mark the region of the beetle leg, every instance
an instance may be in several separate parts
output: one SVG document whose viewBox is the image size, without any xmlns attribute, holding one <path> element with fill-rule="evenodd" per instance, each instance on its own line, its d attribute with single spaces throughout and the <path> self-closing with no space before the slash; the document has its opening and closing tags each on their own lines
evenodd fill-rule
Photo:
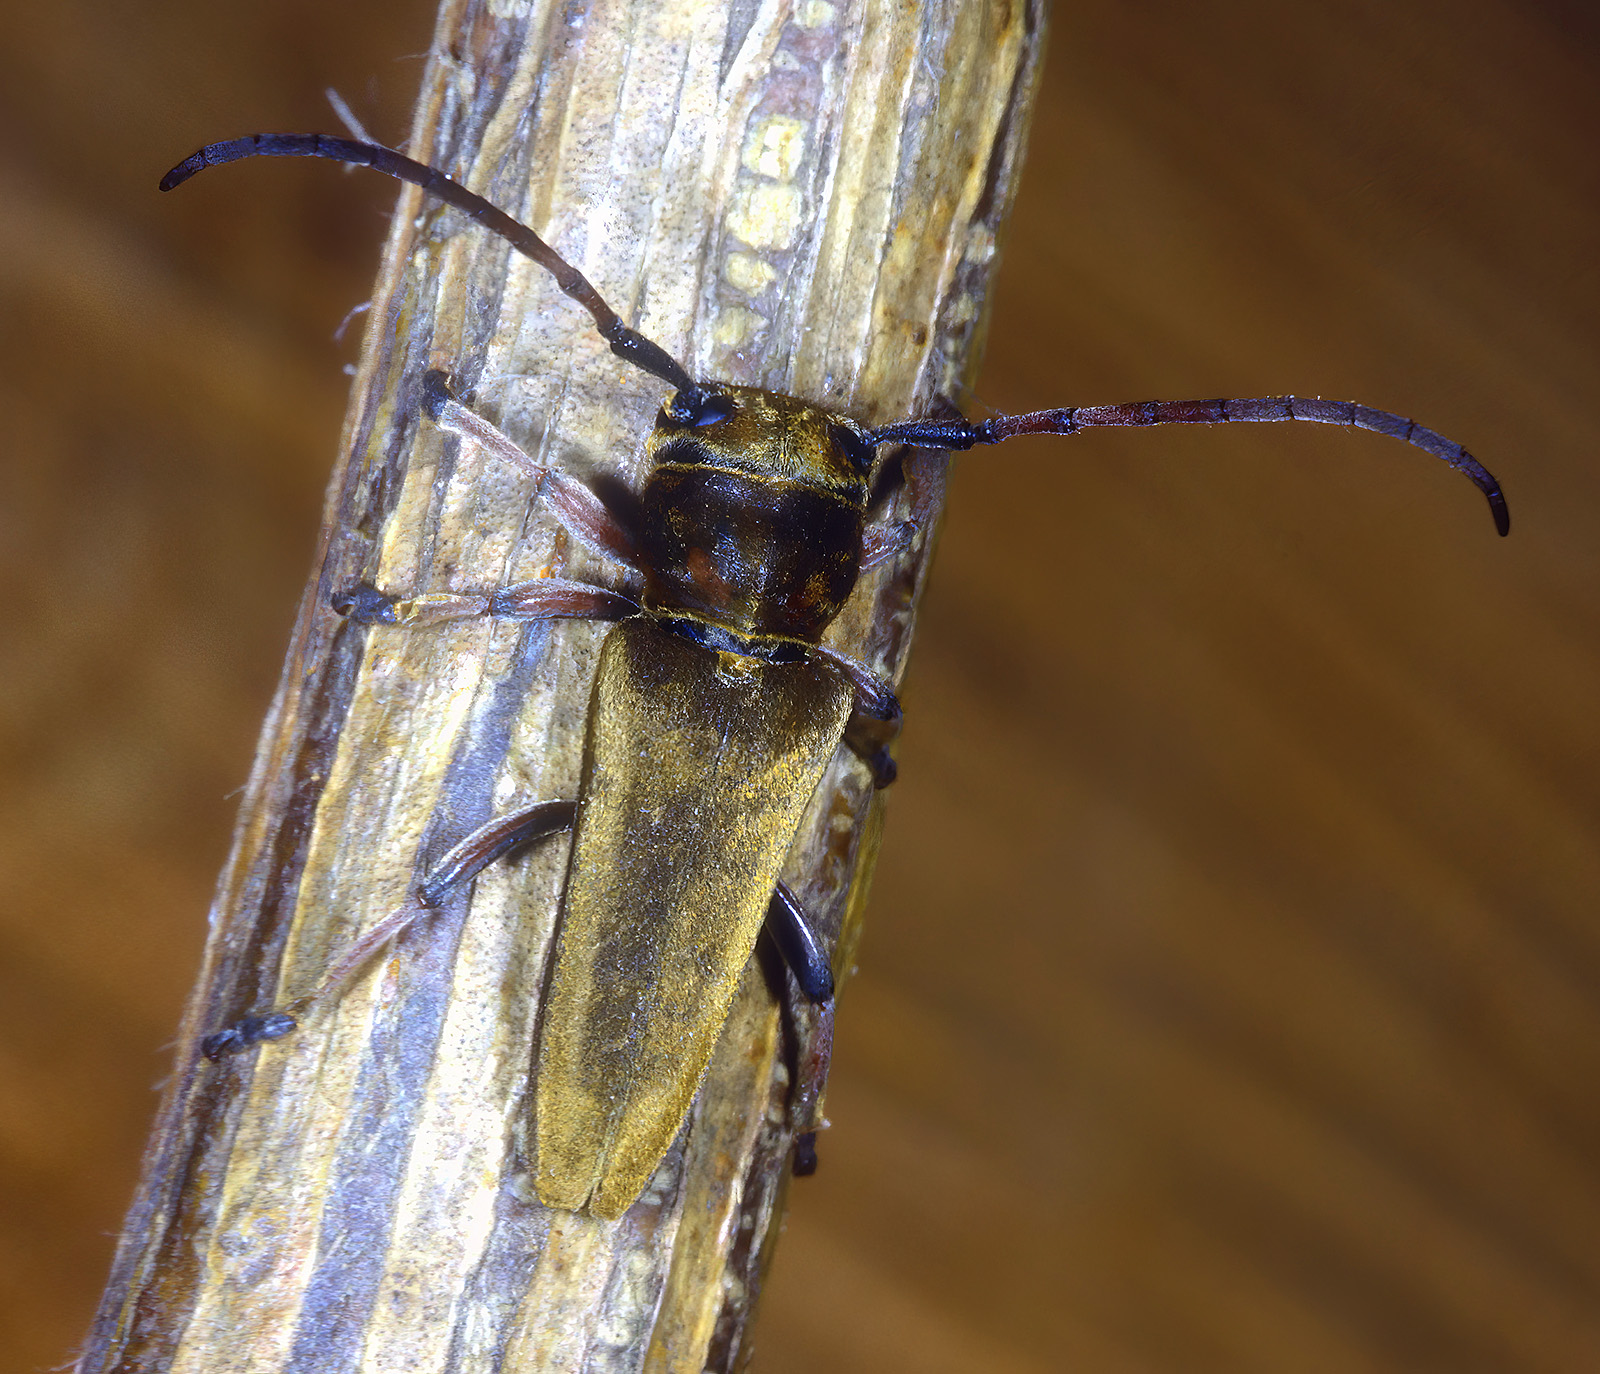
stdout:
<svg viewBox="0 0 1600 1374">
<path fill-rule="evenodd" d="M 815 1144 L 820 1104 L 831 1059 L 834 1019 L 834 978 L 826 947 L 792 890 L 780 881 L 769 904 L 764 927 L 809 1005 L 805 1010 L 791 1002 L 788 1009 L 796 1032 L 797 1058 L 794 1090 L 791 1101 L 791 1120 L 808 1128 L 797 1134 L 793 1170 L 798 1176 L 814 1173 L 817 1162 Z"/>
<path fill-rule="evenodd" d="M 639 553 L 632 535 L 612 510 L 588 486 L 559 470 L 539 463 L 500 429 L 459 401 L 445 373 L 433 369 L 426 374 L 423 383 L 423 409 L 441 429 L 477 444 L 480 448 L 537 480 L 546 507 L 572 536 L 596 554 L 615 560 L 636 571 L 640 570 Z"/>
<path fill-rule="evenodd" d="M 830 959 L 822 940 L 811 926 L 803 907 L 786 884 L 780 882 L 776 887 L 767 911 L 764 924 L 802 992 L 813 1004 L 831 1001 L 834 994 L 834 982 Z"/>
<path fill-rule="evenodd" d="M 824 645 L 814 645 L 810 650 L 845 675 L 854 689 L 853 709 L 844 734 L 844 743 L 871 769 L 875 788 L 881 789 L 891 784 L 897 776 L 897 767 L 888 747 L 900 730 L 903 715 L 890 683 L 861 662 Z"/>
<path fill-rule="evenodd" d="M 871 772 L 874 788 L 880 790 L 892 784 L 898 776 L 898 767 L 884 735 L 885 723 L 869 715 L 852 715 L 846 729 L 843 741 Z M 898 731 L 899 723 L 897 718 L 887 738 Z"/>
<path fill-rule="evenodd" d="M 201 1054 L 214 1060 L 236 1054 L 265 1041 L 281 1038 L 296 1029 L 300 1018 L 315 1005 L 337 996 L 375 955 L 443 904 L 448 897 L 501 857 L 534 840 L 571 826 L 577 805 L 568 801 L 537 802 L 479 827 L 432 864 L 407 900 L 355 941 L 334 962 L 311 992 L 290 1002 L 282 1012 L 249 1015 L 201 1040 Z"/>
<path fill-rule="evenodd" d="M 898 556 L 910 547 L 920 527 L 915 520 L 900 521 L 882 521 L 869 524 L 863 532 L 863 552 L 859 570 L 865 572 Z"/>
<path fill-rule="evenodd" d="M 454 846 L 431 866 L 416 890 L 417 899 L 424 907 L 435 908 L 442 905 L 452 892 L 468 883 L 493 862 L 525 844 L 542 837 L 572 827 L 576 812 L 576 803 L 571 801 L 548 801 L 535 803 L 485 824 Z"/>
<path fill-rule="evenodd" d="M 419 626 L 486 616 L 526 621 L 553 618 L 622 619 L 639 611 L 638 603 L 622 593 L 584 583 L 555 578 L 540 578 L 500 588 L 490 596 L 441 593 L 405 598 L 382 592 L 363 582 L 334 598 L 332 605 L 335 612 L 365 624 Z"/>
</svg>

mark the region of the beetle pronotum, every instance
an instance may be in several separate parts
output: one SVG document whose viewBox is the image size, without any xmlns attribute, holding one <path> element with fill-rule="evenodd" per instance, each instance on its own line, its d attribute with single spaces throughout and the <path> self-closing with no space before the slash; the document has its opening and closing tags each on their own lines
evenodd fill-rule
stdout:
<svg viewBox="0 0 1600 1374">
<path fill-rule="evenodd" d="M 379 146 L 317 135 L 255 135 L 204 147 L 167 173 L 166 191 L 206 167 L 254 156 L 307 156 L 376 167 L 458 208 L 548 270 L 619 356 L 673 388 L 646 443 L 653 468 L 631 511 L 534 460 L 457 397 L 441 373 L 425 377 L 421 405 L 436 425 L 536 478 L 547 507 L 573 537 L 628 571 L 622 590 L 550 578 L 504 587 L 488 596 L 410 595 L 362 585 L 341 595 L 335 608 L 368 626 L 422 626 L 485 617 L 525 620 L 583 617 L 620 622 L 606 639 L 591 703 L 582 787 L 576 799 L 542 799 L 478 828 L 427 869 L 404 906 L 347 950 L 316 989 L 272 1014 L 250 1016 L 208 1038 L 204 1051 L 217 1058 L 290 1033 L 297 1017 L 336 994 L 379 948 L 509 850 L 560 829 L 574 830 L 560 928 L 542 1021 L 534 1113 L 537 1191 L 547 1204 L 617 1218 L 633 1203 L 679 1130 L 709 1061 L 742 968 L 765 924 L 804 992 L 821 1010 L 792 1104 L 802 1131 L 796 1167 L 807 1167 L 809 1120 L 827 1067 L 832 986 L 830 956 L 779 874 L 805 805 L 837 747 L 854 750 L 881 787 L 894 777 L 887 745 L 900 713 L 889 684 L 820 640 L 862 573 L 897 556 L 916 530 L 870 518 L 868 507 L 881 450 L 897 447 L 961 450 L 1029 434 L 1069 435 L 1093 427 L 1301 420 L 1365 428 L 1410 442 L 1468 476 L 1485 495 L 1502 536 L 1510 521 L 1497 481 L 1459 445 L 1400 416 L 1352 403 L 1288 397 L 1069 407 L 986 419 L 914 418 L 873 428 L 795 397 L 693 378 L 667 351 L 624 324 L 586 279 L 527 227 L 436 170 Z"/>
</svg>

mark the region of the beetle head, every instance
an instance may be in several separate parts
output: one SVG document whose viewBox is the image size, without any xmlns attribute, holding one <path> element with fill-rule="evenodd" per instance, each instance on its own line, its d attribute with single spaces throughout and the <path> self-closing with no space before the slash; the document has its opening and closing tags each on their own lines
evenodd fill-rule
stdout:
<svg viewBox="0 0 1600 1374">
<path fill-rule="evenodd" d="M 655 465 L 701 465 L 742 473 L 756 479 L 805 486 L 832 493 L 854 504 L 863 503 L 876 449 L 862 428 L 852 420 L 793 397 L 754 388 L 729 385 L 704 390 L 692 405 L 682 406 L 682 394 L 659 414 L 646 449 Z"/>
</svg>

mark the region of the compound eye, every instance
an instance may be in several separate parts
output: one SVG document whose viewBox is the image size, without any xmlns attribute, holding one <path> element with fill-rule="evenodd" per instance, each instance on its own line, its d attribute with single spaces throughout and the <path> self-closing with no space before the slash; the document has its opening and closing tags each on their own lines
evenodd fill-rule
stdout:
<svg viewBox="0 0 1600 1374">
<path fill-rule="evenodd" d="M 719 423 L 732 415 L 735 407 L 730 397 L 712 394 L 704 397 L 698 414 L 692 423 L 695 427 L 705 427 Z"/>
<path fill-rule="evenodd" d="M 865 474 L 871 471 L 875 457 L 875 447 L 856 431 L 842 425 L 832 425 L 831 430 L 831 437 L 835 446 L 843 452 L 858 472 Z"/>
<path fill-rule="evenodd" d="M 699 428 L 714 425 L 729 417 L 735 409 L 732 399 L 724 395 L 707 392 L 685 393 L 681 391 L 675 395 L 665 411 L 667 417 L 677 425 Z"/>
</svg>

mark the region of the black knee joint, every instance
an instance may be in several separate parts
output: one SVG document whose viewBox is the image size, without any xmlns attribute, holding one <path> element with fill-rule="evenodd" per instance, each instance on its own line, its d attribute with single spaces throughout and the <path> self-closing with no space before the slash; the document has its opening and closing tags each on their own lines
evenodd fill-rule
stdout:
<svg viewBox="0 0 1600 1374">
<path fill-rule="evenodd" d="M 281 1038 L 298 1028 L 294 1017 L 281 1013 L 270 1013 L 262 1016 L 247 1016 L 232 1025 L 203 1039 L 200 1048 L 203 1056 L 214 1061 L 242 1052 L 260 1043 Z"/>
<path fill-rule="evenodd" d="M 792 1170 L 795 1176 L 804 1177 L 814 1175 L 818 1165 L 818 1156 L 816 1148 L 816 1132 L 812 1131 L 796 1136 Z"/>
<path fill-rule="evenodd" d="M 331 601 L 331 608 L 338 614 L 362 624 L 376 624 L 393 625 L 398 623 L 394 610 L 396 598 L 384 593 L 367 583 L 359 583 L 344 592 L 335 594 Z"/>
<path fill-rule="evenodd" d="M 422 410 L 435 422 L 439 421 L 447 403 L 458 400 L 449 375 L 439 369 L 430 369 L 423 377 L 421 385 Z"/>
</svg>

